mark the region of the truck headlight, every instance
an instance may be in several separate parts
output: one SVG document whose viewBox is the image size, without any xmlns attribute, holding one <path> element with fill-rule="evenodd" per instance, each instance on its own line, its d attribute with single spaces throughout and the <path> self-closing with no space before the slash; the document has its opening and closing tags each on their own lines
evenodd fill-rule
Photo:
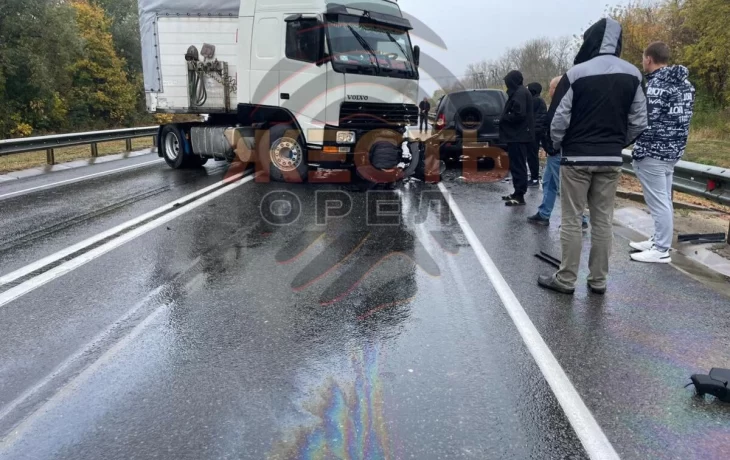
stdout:
<svg viewBox="0 0 730 460">
<path fill-rule="evenodd" d="M 339 144 L 350 144 L 355 143 L 356 137 L 356 133 L 352 131 L 338 131 L 336 134 L 336 142 Z"/>
</svg>

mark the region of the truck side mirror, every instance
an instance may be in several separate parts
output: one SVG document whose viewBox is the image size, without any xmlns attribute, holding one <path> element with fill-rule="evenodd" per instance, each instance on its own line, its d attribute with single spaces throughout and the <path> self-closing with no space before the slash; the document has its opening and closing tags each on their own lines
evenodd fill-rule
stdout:
<svg viewBox="0 0 730 460">
<path fill-rule="evenodd" d="M 418 67 L 420 63 L 420 48 L 417 44 L 413 49 L 413 57 L 415 66 Z"/>
</svg>

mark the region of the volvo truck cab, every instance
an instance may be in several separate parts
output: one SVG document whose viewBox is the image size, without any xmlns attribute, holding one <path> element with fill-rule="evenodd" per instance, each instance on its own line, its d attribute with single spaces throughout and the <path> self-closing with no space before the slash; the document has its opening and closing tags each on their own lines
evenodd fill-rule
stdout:
<svg viewBox="0 0 730 460">
<path fill-rule="evenodd" d="M 147 110 L 154 113 L 207 114 L 206 122 L 161 125 L 158 145 L 159 153 L 172 168 L 199 166 L 210 160 L 250 162 L 272 179 L 298 182 L 307 180 L 316 170 L 337 171 L 350 178 L 353 173 L 375 182 L 393 182 L 412 174 L 423 160 L 417 143 L 408 132 L 417 122 L 419 48 L 411 46 L 409 21 L 404 18 L 397 3 L 390 0 L 139 0 Z"/>
</svg>

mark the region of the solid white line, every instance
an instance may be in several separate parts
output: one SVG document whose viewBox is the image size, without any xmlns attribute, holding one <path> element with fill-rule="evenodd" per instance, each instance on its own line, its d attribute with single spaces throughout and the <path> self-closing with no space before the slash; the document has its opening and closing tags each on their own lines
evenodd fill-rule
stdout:
<svg viewBox="0 0 730 460">
<path fill-rule="evenodd" d="M 66 185 L 84 181 L 89 179 L 114 174 L 123 171 L 139 168 L 164 161 L 161 159 L 157 159 L 151 161 L 114 169 L 97 173 L 87 175 L 75 178 L 47 184 L 0 195 L 0 199 L 2 199 L 35 191 L 56 187 L 62 185 Z"/>
<path fill-rule="evenodd" d="M 83 382 L 84 382 L 104 365 L 108 364 L 115 356 L 127 346 L 164 313 L 170 308 L 165 304 L 156 309 L 126 335 L 108 350 L 97 360 L 66 384 L 38 409 L 33 413 L 3 439 L 0 439 L 0 453 L 8 451 L 20 437 L 22 437 L 28 429 L 32 427 L 37 420 L 45 415 L 56 406 L 80 387 Z"/>
<path fill-rule="evenodd" d="M 254 176 L 250 175 L 244 178 L 177 209 L 124 234 L 100 246 L 20 284 L 0 294 L 0 308 L 24 295 L 70 272 L 112 250 L 200 206 L 253 180 Z"/>
<path fill-rule="evenodd" d="M 239 173 L 231 177 L 171 202 L 143 215 L 114 227 L 110 229 L 64 249 L 10 273 L 6 275 L 0 276 L 0 288 L 4 285 L 26 276 L 48 265 L 63 259 L 74 253 L 84 249 L 129 228 L 134 226 L 157 215 L 170 210 L 182 202 L 188 201 L 225 185 L 242 177 L 244 173 Z"/>
<path fill-rule="evenodd" d="M 438 186 L 477 257 L 483 269 L 488 277 L 526 345 L 556 397 L 587 453 L 593 459 L 618 459 L 619 456 L 574 387 L 527 314 L 524 309 L 481 243 L 451 195 L 443 184 L 439 182 Z"/>
<path fill-rule="evenodd" d="M 34 385 L 4 407 L 0 412 L 0 421 L 4 418 L 16 408 L 42 389 L 65 371 L 73 364 L 77 362 L 92 350 L 98 349 L 111 335 L 117 329 L 124 326 L 126 322 L 139 313 L 139 311 L 168 287 L 173 281 L 161 285 L 150 292 L 110 326 L 98 334 L 89 342 L 78 350 L 70 357 L 65 360 L 46 376 L 41 379 Z M 181 273 L 185 273 L 200 262 L 200 256 L 192 261 Z"/>
</svg>

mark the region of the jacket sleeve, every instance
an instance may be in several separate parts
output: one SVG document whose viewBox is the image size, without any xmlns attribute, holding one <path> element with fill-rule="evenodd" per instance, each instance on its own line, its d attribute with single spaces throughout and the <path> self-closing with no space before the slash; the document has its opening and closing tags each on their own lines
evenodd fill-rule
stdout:
<svg viewBox="0 0 730 460">
<path fill-rule="evenodd" d="M 530 93 L 527 91 L 518 91 L 509 103 L 509 107 L 504 116 L 504 120 L 510 123 L 518 123 L 524 121 L 527 115 L 526 110 L 533 110 L 533 108 Z M 526 92 L 527 98 L 525 95 Z"/>
<path fill-rule="evenodd" d="M 545 134 L 547 127 L 546 121 L 547 119 L 547 108 L 545 102 L 540 98 L 535 98 L 535 131 L 539 137 L 543 136 Z"/>
<path fill-rule="evenodd" d="M 564 139 L 571 122 L 573 93 L 570 81 L 566 73 L 563 77 L 558 85 L 552 102 L 550 111 L 548 116 L 551 117 L 550 128 L 550 136 L 556 151 L 560 151 Z"/>
<path fill-rule="evenodd" d="M 631 107 L 628 119 L 627 146 L 633 144 L 642 133 L 648 129 L 648 122 L 647 101 L 641 83 L 637 87 L 635 97 Z M 669 102 L 661 102 L 665 98 L 658 97 L 655 103 L 661 105 Z M 659 114 L 664 109 L 659 108 Z"/>
</svg>

